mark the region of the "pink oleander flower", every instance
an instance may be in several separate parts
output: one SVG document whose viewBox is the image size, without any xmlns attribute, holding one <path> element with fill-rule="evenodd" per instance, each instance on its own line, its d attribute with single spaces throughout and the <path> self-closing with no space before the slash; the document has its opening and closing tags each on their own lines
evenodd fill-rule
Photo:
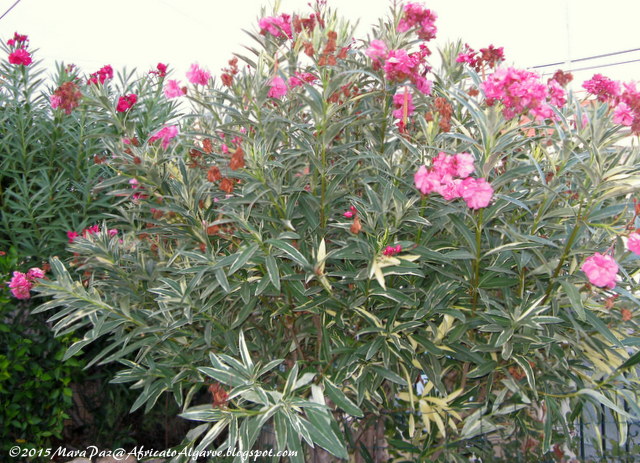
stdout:
<svg viewBox="0 0 640 463">
<path fill-rule="evenodd" d="M 625 102 L 621 102 L 614 108 L 613 117 L 613 121 L 614 123 L 626 126 L 632 126 L 634 119 L 634 115 L 629 106 Z"/>
<path fill-rule="evenodd" d="M 292 39 L 291 20 L 290 14 L 282 14 L 277 17 L 265 17 L 260 19 L 258 23 L 261 30 L 260 33 L 265 36 L 268 33 L 276 37 L 285 36 Z"/>
<path fill-rule="evenodd" d="M 32 59 L 30 54 L 25 48 L 19 48 L 10 53 L 8 59 L 10 64 L 27 66 L 32 63 Z"/>
<path fill-rule="evenodd" d="M 617 273 L 619 268 L 612 256 L 605 254 L 595 253 L 594 255 L 586 259 L 584 263 L 582 264 L 581 269 L 587 276 L 591 284 L 600 287 L 605 287 L 612 290 L 615 286 L 618 279 Z"/>
<path fill-rule="evenodd" d="M 396 245 L 398 246 L 388 246 L 383 250 L 382 254 L 386 256 L 393 256 L 398 254 L 403 251 L 401 245 Z"/>
<path fill-rule="evenodd" d="M 85 228 L 82 232 L 82 237 L 85 238 L 94 234 L 96 234 L 100 232 L 100 228 L 96 223 L 95 225 Z"/>
<path fill-rule="evenodd" d="M 481 49 L 477 52 L 467 44 L 465 44 L 465 52 L 461 52 L 456 58 L 456 62 L 468 64 L 478 72 L 479 72 L 486 66 L 493 69 L 504 60 L 504 50 L 502 46 L 497 48 L 492 45 L 486 48 Z"/>
<path fill-rule="evenodd" d="M 23 272 L 14 271 L 11 279 L 8 283 L 10 290 L 14 297 L 18 299 L 25 300 L 30 298 L 30 291 L 32 287 L 32 283 Z"/>
<path fill-rule="evenodd" d="M 172 139 L 176 137 L 179 133 L 179 129 L 177 125 L 170 126 L 166 126 L 160 129 L 149 138 L 149 143 L 158 140 L 162 139 L 162 148 L 166 150 L 170 143 Z"/>
<path fill-rule="evenodd" d="M 44 278 L 45 274 L 45 273 L 42 269 L 35 267 L 30 269 L 27 273 L 26 278 L 30 281 L 32 281 L 36 279 L 40 279 Z"/>
<path fill-rule="evenodd" d="M 416 187 L 422 194 L 426 195 L 438 190 L 440 187 L 440 180 L 441 176 L 432 171 L 427 169 L 423 164 L 414 175 L 414 180 Z"/>
<path fill-rule="evenodd" d="M 7 41 L 7 45 L 12 47 L 16 45 L 20 45 L 24 44 L 29 40 L 27 35 L 22 35 L 15 32 L 13 38 Z"/>
<path fill-rule="evenodd" d="M 152 70 L 148 73 L 158 75 L 158 77 L 166 77 L 168 68 L 167 64 L 161 63 L 162 62 L 158 63 L 155 70 Z"/>
<path fill-rule="evenodd" d="M 548 95 L 549 101 L 553 106 L 561 107 L 566 104 L 566 92 L 564 88 L 560 83 L 555 80 L 550 80 L 547 84 Z"/>
<path fill-rule="evenodd" d="M 457 153 L 453 158 L 453 166 L 455 170 L 455 176 L 456 176 L 462 179 L 465 179 L 475 171 L 474 160 L 474 156 L 469 153 Z"/>
<path fill-rule="evenodd" d="M 386 79 L 390 81 L 400 83 L 408 80 L 413 83 L 420 92 L 426 95 L 430 94 L 431 90 L 431 82 L 426 79 L 423 74 L 431 69 L 426 63 L 425 59 L 431 52 L 425 47 L 421 47 L 419 51 L 410 54 L 405 50 L 401 49 L 388 51 L 383 67 Z"/>
<path fill-rule="evenodd" d="M 610 79 L 600 74 L 596 74 L 589 80 L 584 82 L 582 86 L 588 92 L 597 97 L 598 100 L 602 102 L 613 101 L 619 97 L 621 91 L 619 82 Z"/>
<path fill-rule="evenodd" d="M 62 102 L 62 98 L 60 96 L 52 95 L 50 98 L 50 104 L 52 109 L 56 109 L 60 106 Z"/>
<path fill-rule="evenodd" d="M 564 103 L 564 90 L 553 81 L 550 88 L 540 81 L 540 77 L 534 73 L 509 67 L 498 69 L 481 84 L 488 105 L 493 105 L 497 100 L 504 104 L 503 114 L 505 118 L 511 119 L 521 114 L 531 113 L 538 120 L 556 117 L 547 100 L 557 104 Z"/>
<path fill-rule="evenodd" d="M 375 39 L 370 42 L 369 48 L 364 52 L 372 61 L 377 62 L 386 59 L 388 51 L 387 47 L 383 40 Z"/>
<path fill-rule="evenodd" d="M 206 86 L 210 78 L 210 73 L 201 68 L 195 63 L 191 65 L 189 71 L 185 74 L 189 82 L 195 85 L 201 85 Z"/>
<path fill-rule="evenodd" d="M 451 176 L 447 175 L 440 178 L 440 184 L 436 191 L 446 200 L 450 200 L 457 199 L 461 197 L 461 189 L 460 187 L 462 183 L 462 179 L 455 179 Z"/>
<path fill-rule="evenodd" d="M 413 98 L 411 92 L 406 88 L 400 93 L 396 93 L 393 98 L 393 102 L 396 109 L 392 113 L 395 118 L 403 121 L 412 115 L 415 109 L 413 102 Z"/>
<path fill-rule="evenodd" d="M 118 232 L 118 230 L 116 229 L 108 229 L 107 234 L 111 237 L 117 236 Z"/>
<path fill-rule="evenodd" d="M 279 76 L 274 76 L 270 82 L 270 88 L 268 92 L 268 97 L 272 98 L 276 98 L 278 99 L 286 95 L 288 90 L 285 81 Z"/>
<path fill-rule="evenodd" d="M 456 160 L 454 156 L 450 156 L 443 152 L 439 152 L 437 156 L 432 159 L 432 167 L 434 172 L 442 178 L 447 176 L 451 177 L 455 177 L 457 174 L 457 167 Z"/>
<path fill-rule="evenodd" d="M 356 216 L 357 216 L 357 209 L 354 207 L 356 206 L 351 206 L 349 210 L 343 213 L 343 216 L 346 218 L 350 219 Z"/>
<path fill-rule="evenodd" d="M 638 255 L 640 255 L 640 233 L 634 232 L 629 235 L 627 242 L 627 248 L 634 253 Z"/>
<path fill-rule="evenodd" d="M 299 86 L 303 86 L 304 83 L 311 84 L 315 82 L 318 78 L 314 74 L 310 73 L 306 73 L 296 72 L 294 76 L 290 77 L 289 82 L 291 89 Z"/>
<path fill-rule="evenodd" d="M 103 84 L 108 79 L 113 79 L 113 68 L 109 65 L 105 65 L 100 69 L 96 72 L 91 74 L 89 79 L 87 80 L 87 84 L 99 84 L 97 83 Z"/>
<path fill-rule="evenodd" d="M 468 177 L 461 181 L 459 189 L 460 195 L 470 209 L 480 209 L 488 206 L 493 196 L 493 189 L 490 183 L 489 183 L 483 178 L 478 178 Z"/>
<path fill-rule="evenodd" d="M 401 82 L 405 80 L 410 79 L 414 72 L 416 65 L 415 61 L 405 50 L 399 49 L 401 50 L 391 50 L 388 52 L 384 67 L 387 79 L 393 81 Z"/>
<path fill-rule="evenodd" d="M 68 238 L 68 242 L 71 243 L 73 243 L 74 242 L 76 238 L 80 236 L 77 232 L 73 231 L 67 231 L 66 233 Z"/>
<path fill-rule="evenodd" d="M 117 104 L 116 109 L 117 112 L 125 112 L 132 108 L 136 104 L 138 98 L 136 94 L 129 94 L 120 97 Z"/>
<path fill-rule="evenodd" d="M 179 81 L 171 79 L 173 80 L 169 80 L 165 83 L 163 91 L 166 98 L 169 99 L 180 97 L 187 93 L 187 87 L 181 87 Z"/>
<path fill-rule="evenodd" d="M 423 40 L 428 41 L 435 38 L 437 30 L 435 23 L 437 16 L 435 13 L 428 9 L 424 8 L 421 4 L 415 3 L 409 3 L 404 6 L 404 14 L 399 23 L 397 29 L 400 32 L 405 32 L 412 28 L 416 27 L 416 32 L 419 38 Z"/>
<path fill-rule="evenodd" d="M 425 95 L 430 95 L 432 87 L 432 82 L 422 76 L 418 75 L 414 75 L 413 82 L 416 87 L 418 91 Z"/>
</svg>

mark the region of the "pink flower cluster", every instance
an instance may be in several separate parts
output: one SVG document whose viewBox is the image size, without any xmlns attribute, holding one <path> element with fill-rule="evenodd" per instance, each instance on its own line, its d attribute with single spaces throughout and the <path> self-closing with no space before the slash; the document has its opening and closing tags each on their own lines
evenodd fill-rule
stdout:
<svg viewBox="0 0 640 463">
<path fill-rule="evenodd" d="M 7 41 L 7 45 L 12 48 L 17 47 L 9 54 L 8 59 L 10 64 L 26 66 L 30 65 L 32 63 L 32 59 L 30 53 L 26 48 L 28 47 L 28 36 L 19 34 L 16 31 L 13 38 Z"/>
<path fill-rule="evenodd" d="M 492 44 L 487 48 L 482 48 L 477 52 L 472 48 L 465 44 L 465 52 L 459 54 L 456 61 L 460 63 L 466 63 L 479 72 L 486 66 L 493 69 L 504 60 L 504 52 L 503 47 L 495 48 Z"/>
<path fill-rule="evenodd" d="M 270 84 L 270 88 L 267 94 L 269 98 L 274 98 L 279 99 L 287 94 L 288 90 L 286 83 L 282 77 L 276 75 L 271 79 Z"/>
<path fill-rule="evenodd" d="M 555 115 L 550 105 L 561 106 L 565 105 L 565 92 L 561 85 L 554 80 L 550 81 L 548 86 L 541 82 L 539 76 L 535 73 L 510 67 L 498 69 L 485 80 L 481 85 L 485 93 L 487 104 L 492 105 L 499 101 L 504 105 L 503 114 L 505 118 L 511 119 L 518 115 L 530 113 L 538 120 L 554 119 Z"/>
<path fill-rule="evenodd" d="M 29 270 L 26 274 L 14 270 L 11 280 L 7 283 L 13 296 L 19 299 L 25 300 L 30 298 L 30 291 L 34 284 L 36 279 L 44 278 L 45 274 L 42 269 L 35 267 Z"/>
<path fill-rule="evenodd" d="M 158 63 L 155 70 L 148 71 L 150 75 L 156 75 L 161 78 L 166 77 L 168 68 L 167 64 L 161 63 L 162 62 Z"/>
<path fill-rule="evenodd" d="M 424 8 L 421 4 L 415 3 L 409 3 L 404 6 L 404 13 L 397 27 L 398 32 L 405 32 L 413 28 L 416 28 L 416 34 L 423 40 L 428 41 L 435 38 L 437 30 L 435 23 L 437 16 L 435 13 L 428 9 Z"/>
<path fill-rule="evenodd" d="M 619 268 L 618 265 L 611 255 L 596 253 L 594 255 L 586 259 L 584 263 L 582 264 L 581 269 L 586 275 L 591 284 L 600 287 L 605 287 L 612 290 L 615 287 L 616 283 L 619 278 L 617 274 Z"/>
<path fill-rule="evenodd" d="M 10 64 L 27 66 L 32 63 L 32 59 L 30 53 L 24 48 L 18 48 L 10 53 L 8 59 Z"/>
<path fill-rule="evenodd" d="M 99 84 L 97 83 L 103 84 L 108 79 L 113 79 L 113 70 L 110 65 L 106 65 L 94 73 L 92 73 L 87 81 L 87 84 Z"/>
<path fill-rule="evenodd" d="M 285 36 L 292 39 L 291 18 L 289 14 L 282 14 L 277 17 L 264 17 L 259 20 L 258 24 L 260 28 L 260 33 L 263 35 L 269 34 L 275 37 Z"/>
<path fill-rule="evenodd" d="M 407 87 L 401 92 L 396 93 L 393 98 L 394 110 L 391 114 L 398 120 L 397 125 L 401 132 L 405 132 L 407 120 L 414 112 L 415 108 L 412 95 Z"/>
<path fill-rule="evenodd" d="M 385 72 L 385 75 L 388 80 L 400 83 L 408 80 L 412 82 L 420 92 L 426 95 L 430 94 L 431 90 L 431 82 L 423 76 L 431 69 L 426 63 L 426 57 L 430 55 L 430 50 L 423 44 L 420 45 L 420 50 L 409 54 L 405 49 L 389 50 L 384 42 L 378 39 L 375 39 L 370 42 L 368 49 L 364 53 L 372 60 L 373 68 L 377 70 L 383 68 Z"/>
<path fill-rule="evenodd" d="M 11 47 L 25 45 L 29 40 L 27 35 L 22 35 L 15 32 L 13 38 L 7 41 L 7 45 Z"/>
<path fill-rule="evenodd" d="M 157 140 L 162 140 L 162 148 L 166 150 L 170 143 L 172 139 L 176 137 L 179 133 L 179 127 L 176 125 L 172 125 L 170 126 L 166 126 L 160 129 L 156 132 L 149 138 L 149 142 L 153 142 Z"/>
<path fill-rule="evenodd" d="M 311 84 L 318 80 L 318 79 L 314 74 L 306 72 L 300 72 L 296 71 L 294 75 L 289 78 L 289 84 L 292 89 L 299 86 L 303 86 L 304 83 Z"/>
<path fill-rule="evenodd" d="M 388 246 L 383 250 L 382 254 L 386 256 L 393 256 L 398 254 L 403 251 L 402 250 L 402 246 L 401 245 L 398 245 L 394 246 Z"/>
<path fill-rule="evenodd" d="M 620 95 L 621 90 L 620 83 L 600 74 L 595 74 L 591 79 L 584 82 L 582 86 L 588 92 L 597 97 L 598 100 L 602 102 L 610 102 L 616 100 Z"/>
<path fill-rule="evenodd" d="M 470 209 L 480 209 L 488 206 L 493 196 L 493 187 L 483 178 L 469 177 L 475 169 L 473 156 L 468 153 L 460 153 L 453 156 L 441 152 L 432 160 L 432 168 L 428 169 L 423 164 L 414 175 L 415 185 L 422 194 L 437 193 L 447 200 L 462 198 Z"/>
<path fill-rule="evenodd" d="M 430 69 L 425 63 L 425 59 L 430 53 L 426 47 L 421 47 L 420 51 L 408 54 L 406 50 L 401 49 L 397 50 L 388 50 L 383 67 L 387 80 L 394 81 L 399 83 L 410 80 L 421 93 L 428 95 L 431 93 L 431 82 L 422 75 Z"/>
<path fill-rule="evenodd" d="M 607 103 L 613 110 L 613 123 L 631 127 L 631 132 L 636 135 L 640 133 L 640 93 L 637 88 L 635 82 L 622 83 L 610 79 L 599 74 L 595 74 L 591 80 L 584 82 L 583 87 L 590 93 L 597 97 L 598 101 Z"/>
<path fill-rule="evenodd" d="M 195 85 L 201 85 L 206 86 L 211 76 L 209 72 L 199 67 L 199 64 L 193 63 L 190 67 L 189 71 L 187 71 L 186 75 L 189 82 Z"/>
<path fill-rule="evenodd" d="M 187 93 L 187 88 L 181 86 L 179 81 L 175 80 L 168 80 L 165 84 L 163 91 L 166 98 L 169 99 L 180 97 Z"/>
<path fill-rule="evenodd" d="M 73 243 L 77 237 L 81 237 L 85 239 L 92 235 L 102 232 L 98 224 L 86 228 L 80 233 L 73 231 L 68 231 L 66 232 L 68 239 L 68 243 Z M 107 232 L 110 237 L 116 236 L 119 230 L 115 229 L 108 229 Z"/>
<path fill-rule="evenodd" d="M 611 289 L 615 287 L 620 278 L 618 275 L 619 266 L 613 257 L 608 254 L 595 253 L 594 255 L 587 258 L 582 265 L 581 269 L 586 275 L 590 283 L 596 286 Z M 637 231 L 629 234 L 626 245 L 628 250 L 640 256 L 640 235 Z"/>
<path fill-rule="evenodd" d="M 125 112 L 132 108 L 136 103 L 138 98 L 136 94 L 129 94 L 119 97 L 119 99 L 116 108 L 116 112 Z"/>
<path fill-rule="evenodd" d="M 638 255 L 640 255 L 640 233 L 636 232 L 634 232 L 629 235 L 627 243 L 627 248 L 634 253 Z"/>
</svg>

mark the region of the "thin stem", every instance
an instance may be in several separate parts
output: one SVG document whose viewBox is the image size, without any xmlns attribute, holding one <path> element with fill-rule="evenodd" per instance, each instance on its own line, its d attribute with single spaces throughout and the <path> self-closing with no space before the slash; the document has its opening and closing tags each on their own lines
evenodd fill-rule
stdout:
<svg viewBox="0 0 640 463">
<path fill-rule="evenodd" d="M 481 240 L 483 220 L 483 209 L 480 209 L 477 214 L 476 229 L 476 257 L 473 263 L 472 297 L 472 310 L 475 314 L 477 307 L 479 289 L 480 275 L 481 247 Z"/>
</svg>

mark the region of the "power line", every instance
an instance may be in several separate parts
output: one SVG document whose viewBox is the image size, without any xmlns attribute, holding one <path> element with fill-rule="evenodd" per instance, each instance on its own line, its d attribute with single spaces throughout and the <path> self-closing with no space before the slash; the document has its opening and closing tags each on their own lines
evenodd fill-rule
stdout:
<svg viewBox="0 0 640 463">
<path fill-rule="evenodd" d="M 19 3 L 20 3 L 21 0 L 16 0 L 13 5 L 8 8 L 2 15 L 1 17 L 0 15 L 0 20 L 1 20 Z"/>
<path fill-rule="evenodd" d="M 632 63 L 639 62 L 640 62 L 640 59 L 634 59 L 636 60 L 631 60 L 619 62 L 593 66 L 585 67 L 581 68 L 571 69 L 564 72 L 574 72 L 583 71 L 614 66 Z M 550 75 L 554 73 L 552 73 L 545 73 L 542 75 Z"/>
<path fill-rule="evenodd" d="M 569 63 L 573 63 L 606 57 L 611 56 L 634 52 L 636 51 L 640 51 L 640 48 L 631 49 L 615 52 L 581 58 L 568 61 Z M 562 65 L 567 63 L 567 61 L 562 61 L 543 65 L 532 66 L 533 69 L 543 68 L 546 67 Z"/>
</svg>

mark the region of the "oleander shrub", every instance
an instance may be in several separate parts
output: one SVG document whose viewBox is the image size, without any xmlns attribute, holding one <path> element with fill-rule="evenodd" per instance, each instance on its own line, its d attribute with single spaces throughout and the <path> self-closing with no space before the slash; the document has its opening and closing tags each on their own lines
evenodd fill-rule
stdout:
<svg viewBox="0 0 640 463">
<path fill-rule="evenodd" d="M 637 89 L 595 76 L 585 87 L 595 97 L 577 97 L 563 88 L 570 76 L 560 73 L 549 80 L 504 64 L 502 50 L 492 47 L 477 51 L 453 43 L 433 58 L 428 43 L 436 35 L 435 14 L 417 3 L 398 6 L 366 38 L 355 40 L 353 26 L 320 2 L 307 14 L 263 14 L 244 54 L 236 54 L 218 80 L 196 63 L 187 74 L 186 97 L 182 82 L 167 79 L 162 92 L 139 97 L 133 108 L 146 108 L 127 119 L 108 98 L 98 98 L 117 131 L 104 137 L 115 176 L 100 185 L 120 201 L 108 224 L 72 241 L 73 260 L 52 259 L 53 277 L 37 286 L 57 333 L 77 332 L 83 337 L 68 350 L 70 356 L 105 338 L 108 346 L 90 362 L 120 365 L 113 382 L 128 384 L 140 394 L 131 409 L 152 410 L 162 395 L 170 392 L 186 419 L 201 423 L 186 435 L 180 449 L 291 450 L 288 461 L 470 461 L 539 461 L 544 457 L 566 462 L 577 452 L 576 423 L 605 407 L 617 418 L 623 443 L 628 421 L 638 418 L 637 344 L 638 206 L 638 149 L 620 142 L 636 134 Z M 188 99 L 193 109 L 183 117 L 167 117 L 162 105 Z M 81 278 L 72 277 L 69 267 L 83 271 Z"/>
<path fill-rule="evenodd" d="M 33 276 L 27 273 L 28 268 L 47 271 L 47 261 L 53 256 L 66 256 L 68 242 L 84 229 L 89 234 L 107 218 L 118 199 L 107 194 L 98 184 L 118 173 L 104 161 L 112 155 L 104 144 L 106 138 L 117 135 L 122 127 L 128 125 L 126 118 L 139 110 L 118 112 L 120 92 L 145 94 L 161 92 L 161 65 L 154 73 L 138 78 L 127 88 L 120 87 L 123 80 L 132 80 L 133 73 L 115 77 L 110 65 L 86 77 L 77 67 L 61 65 L 49 77 L 30 47 L 28 37 L 17 33 L 0 47 L 7 56 L 0 61 L 0 277 L 3 284 L 0 293 L 0 392 L 4 406 L 0 412 L 2 452 L 16 444 L 36 448 L 43 448 L 68 439 L 70 431 L 77 437 L 83 433 L 76 428 L 82 425 L 93 434 L 80 445 L 96 445 L 107 440 L 109 445 L 116 444 L 125 430 L 116 420 L 118 407 L 129 409 L 128 391 L 119 391 L 116 385 L 103 393 L 116 399 L 84 410 L 83 419 L 74 420 L 84 382 L 98 381 L 105 389 L 111 374 L 109 369 L 82 371 L 87 362 L 73 357 L 62 358 L 75 337 L 70 333 L 56 340 L 44 314 L 35 315 L 30 312 L 42 300 L 32 301 L 30 290 L 42 273 Z M 169 102 L 158 112 L 163 118 L 176 108 Z M 102 423 L 109 423 L 111 437 L 103 439 Z M 154 119 L 140 117 L 139 125 L 154 124 Z M 115 124 L 111 112 L 121 115 Z M 72 404 L 72 389 L 76 397 Z M 106 102 L 113 104 L 105 110 Z"/>
</svg>

